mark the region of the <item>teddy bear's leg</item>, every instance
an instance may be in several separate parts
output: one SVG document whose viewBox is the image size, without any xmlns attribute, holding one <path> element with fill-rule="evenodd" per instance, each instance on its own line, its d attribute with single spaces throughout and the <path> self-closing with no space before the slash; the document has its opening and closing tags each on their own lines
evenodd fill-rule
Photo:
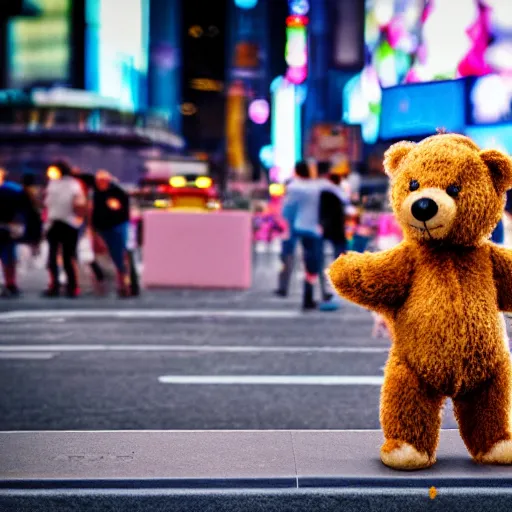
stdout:
<svg viewBox="0 0 512 512">
<path fill-rule="evenodd" d="M 490 464 L 512 464 L 512 436 L 510 420 L 511 406 L 511 392 L 512 394 L 510 359 L 506 360 L 491 379 L 474 391 L 454 399 L 454 411 L 460 427 L 461 435 L 472 457 L 479 462 Z"/>
<path fill-rule="evenodd" d="M 438 444 L 441 421 L 441 409 L 444 397 L 422 383 L 408 365 L 391 355 L 386 366 L 384 384 L 382 389 L 380 418 L 386 440 L 381 448 L 381 459 L 384 464 L 395 469 L 409 470 L 426 468 L 435 463 L 435 452 Z"/>
</svg>

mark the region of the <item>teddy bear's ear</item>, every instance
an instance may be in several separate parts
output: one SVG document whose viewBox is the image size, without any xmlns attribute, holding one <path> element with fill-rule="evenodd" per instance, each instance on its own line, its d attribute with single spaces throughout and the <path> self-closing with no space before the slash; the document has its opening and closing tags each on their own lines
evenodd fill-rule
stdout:
<svg viewBox="0 0 512 512">
<path fill-rule="evenodd" d="M 492 149 L 480 151 L 479 155 L 490 170 L 494 185 L 499 194 L 503 193 L 512 187 L 512 159 L 499 151 Z"/>
<path fill-rule="evenodd" d="M 387 175 L 391 177 L 395 175 L 398 168 L 401 162 L 407 155 L 417 144 L 410 142 L 406 141 L 402 141 L 394 144 L 385 152 L 384 157 L 384 168 Z"/>
</svg>

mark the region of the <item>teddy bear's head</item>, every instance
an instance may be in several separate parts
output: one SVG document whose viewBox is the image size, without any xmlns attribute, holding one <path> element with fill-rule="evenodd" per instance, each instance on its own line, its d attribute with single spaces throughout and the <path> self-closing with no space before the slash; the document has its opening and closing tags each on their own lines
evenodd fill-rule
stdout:
<svg viewBox="0 0 512 512">
<path fill-rule="evenodd" d="M 384 165 L 386 172 L 391 178 L 391 200 L 394 211 L 403 229 L 405 238 L 427 243 L 438 243 L 442 241 L 457 245 L 471 246 L 490 236 L 503 212 L 506 191 L 512 187 L 512 159 L 496 150 L 481 150 L 470 138 L 456 134 L 438 134 L 425 139 L 419 143 L 401 142 L 392 145 L 385 154 Z"/>
</svg>

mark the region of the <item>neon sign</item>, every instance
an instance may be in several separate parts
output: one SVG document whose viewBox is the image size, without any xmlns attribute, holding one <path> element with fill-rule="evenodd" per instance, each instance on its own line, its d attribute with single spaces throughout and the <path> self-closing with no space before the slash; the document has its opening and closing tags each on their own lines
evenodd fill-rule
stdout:
<svg viewBox="0 0 512 512">
<path fill-rule="evenodd" d="M 272 137 L 273 159 L 273 166 L 270 173 L 271 181 L 283 183 L 293 176 L 295 163 L 300 159 L 301 153 L 301 124 L 300 105 L 297 101 L 296 94 L 297 87 L 286 79 L 281 78 L 273 94 Z"/>
<path fill-rule="evenodd" d="M 307 50 L 307 30 L 308 18 L 303 15 L 291 15 L 286 20 L 286 37 L 285 60 L 288 65 L 288 69 L 286 77 L 292 84 L 301 84 L 306 80 L 307 76 L 308 53 Z"/>
</svg>

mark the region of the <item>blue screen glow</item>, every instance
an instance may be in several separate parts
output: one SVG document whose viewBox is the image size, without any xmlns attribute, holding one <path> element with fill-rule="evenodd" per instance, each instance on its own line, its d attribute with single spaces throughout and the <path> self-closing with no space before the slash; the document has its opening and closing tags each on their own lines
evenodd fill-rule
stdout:
<svg viewBox="0 0 512 512">
<path fill-rule="evenodd" d="M 496 149 L 512 156 L 512 124 L 501 124 L 503 125 L 485 126 L 468 126 L 465 131 L 465 134 L 472 139 L 482 149 Z"/>
<path fill-rule="evenodd" d="M 383 90 L 382 99 L 382 109 L 380 135 L 381 139 L 392 139 L 410 136 L 420 136 L 434 134 L 437 129 L 442 127 L 451 132 L 459 132 L 464 129 L 465 119 L 464 81 L 446 81 L 399 86 Z"/>
<path fill-rule="evenodd" d="M 146 32 L 147 20 L 147 8 L 148 2 L 144 0 L 124 0 L 122 4 L 122 22 L 120 19 L 119 0 L 87 0 L 87 88 L 103 96 L 117 98 L 124 109 L 138 110 L 143 85 L 147 72 L 147 36 Z"/>
</svg>

